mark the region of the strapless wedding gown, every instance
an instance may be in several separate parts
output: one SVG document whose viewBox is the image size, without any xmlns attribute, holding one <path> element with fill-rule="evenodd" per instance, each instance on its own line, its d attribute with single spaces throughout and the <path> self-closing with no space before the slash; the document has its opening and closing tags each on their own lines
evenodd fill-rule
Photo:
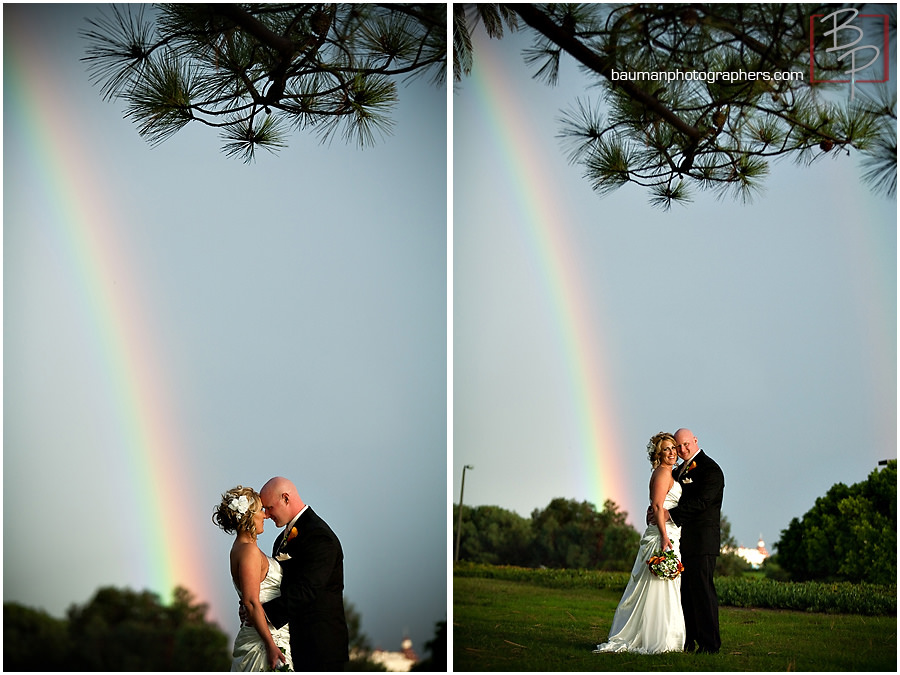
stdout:
<svg viewBox="0 0 900 675">
<path fill-rule="evenodd" d="M 270 671 L 265 645 L 256 629 L 252 626 L 241 625 L 235 641 L 231 671 Z M 280 596 L 280 588 L 282 577 L 282 569 L 280 563 L 273 558 L 267 556 L 269 564 L 267 573 L 260 585 L 259 599 L 263 603 Z M 286 655 L 288 664 L 293 668 L 290 650 L 290 636 L 288 624 L 279 629 L 275 629 L 270 622 L 268 626 L 276 645 L 282 648 Z M 240 591 L 234 584 L 240 597 Z"/>
<path fill-rule="evenodd" d="M 650 525 L 644 532 L 628 584 L 616 610 L 607 642 L 599 645 L 594 652 L 633 652 L 646 654 L 683 650 L 686 634 L 680 594 L 681 588 L 681 577 L 671 580 L 665 580 L 654 576 L 645 562 L 662 548 L 659 531 L 655 525 Z M 680 560 L 680 528 L 669 520 L 666 524 L 666 531 Z M 670 509 L 677 505 L 681 495 L 681 484 L 675 482 L 664 500 L 664 508 Z"/>
</svg>

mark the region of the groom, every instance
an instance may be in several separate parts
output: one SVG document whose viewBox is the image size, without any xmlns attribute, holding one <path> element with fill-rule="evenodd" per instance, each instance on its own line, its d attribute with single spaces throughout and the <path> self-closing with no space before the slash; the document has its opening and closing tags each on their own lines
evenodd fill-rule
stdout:
<svg viewBox="0 0 900 675">
<path fill-rule="evenodd" d="M 293 483 L 286 478 L 276 477 L 268 481 L 259 492 L 266 516 L 285 529 L 276 538 L 272 555 L 281 561 L 283 572 L 281 596 L 263 604 L 266 615 L 277 629 L 289 623 L 290 629 L 291 653 L 295 671 L 342 671 L 348 659 L 349 634 L 343 608 L 343 554 L 340 542 L 328 525 L 301 500 Z"/>
<path fill-rule="evenodd" d="M 680 547 L 685 570 L 682 575 L 681 597 L 686 627 L 685 651 L 717 653 L 721 645 L 718 616 L 718 604 L 713 578 L 720 547 L 720 535 L 721 507 L 724 488 L 724 475 L 718 464 L 699 449 L 697 438 L 689 429 L 680 429 L 674 434 L 677 454 L 684 461 L 674 469 L 676 480 L 682 485 L 682 494 L 678 504 L 669 511 L 669 516 L 675 524 L 682 527 Z"/>
</svg>

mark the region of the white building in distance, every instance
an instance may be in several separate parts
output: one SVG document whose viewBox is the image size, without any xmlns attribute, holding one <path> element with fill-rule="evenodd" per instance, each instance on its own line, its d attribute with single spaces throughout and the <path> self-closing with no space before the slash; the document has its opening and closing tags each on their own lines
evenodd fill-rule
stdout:
<svg viewBox="0 0 900 675">
<path fill-rule="evenodd" d="M 753 569 L 759 569 L 763 563 L 770 555 L 767 550 L 761 534 L 756 548 L 739 547 L 734 551 L 736 555 L 747 561 Z"/>
<path fill-rule="evenodd" d="M 412 646 L 412 641 L 407 637 L 402 640 L 400 651 L 386 651 L 380 648 L 376 648 L 372 652 L 368 654 L 368 660 L 380 665 L 390 672 L 409 672 L 412 667 L 420 660 Z M 357 655 L 351 654 L 351 660 Z"/>
</svg>

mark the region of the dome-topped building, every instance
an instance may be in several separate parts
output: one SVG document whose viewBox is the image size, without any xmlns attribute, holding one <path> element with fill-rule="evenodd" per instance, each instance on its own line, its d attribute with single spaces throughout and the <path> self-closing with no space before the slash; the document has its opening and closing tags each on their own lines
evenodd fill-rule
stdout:
<svg viewBox="0 0 900 675">
<path fill-rule="evenodd" d="M 769 556 L 761 533 L 757 544 L 757 548 L 753 548 L 739 547 L 734 551 L 736 555 L 747 561 L 753 569 L 758 569 Z"/>
</svg>

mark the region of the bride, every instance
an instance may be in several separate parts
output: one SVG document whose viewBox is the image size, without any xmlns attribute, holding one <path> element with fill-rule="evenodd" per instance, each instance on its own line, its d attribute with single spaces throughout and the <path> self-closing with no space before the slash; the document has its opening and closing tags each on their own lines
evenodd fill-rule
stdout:
<svg viewBox="0 0 900 675">
<path fill-rule="evenodd" d="M 262 553 L 257 544 L 257 535 L 263 531 L 265 517 L 260 496 L 253 490 L 239 485 L 224 494 L 213 515 L 213 521 L 227 533 L 237 532 L 230 554 L 230 566 L 232 579 L 247 614 L 247 623 L 242 624 L 236 638 L 233 653 L 232 671 L 261 671 L 292 667 L 289 630 L 287 625 L 277 630 L 267 621 L 262 604 L 280 595 L 282 572 L 280 562 Z"/>
<path fill-rule="evenodd" d="M 685 624 L 680 598 L 681 576 L 671 580 L 657 578 L 649 569 L 647 562 L 655 553 L 672 549 L 680 560 L 680 528 L 665 518 L 663 509 L 673 508 L 681 497 L 681 485 L 673 478 L 673 468 L 678 459 L 674 437 L 665 431 L 652 436 L 647 447 L 653 470 L 650 481 L 650 494 L 651 510 L 657 524 L 648 526 L 643 535 L 629 581 L 615 613 L 607 642 L 599 645 L 593 653 L 616 652 L 656 653 L 683 650 L 686 635 Z"/>
</svg>

